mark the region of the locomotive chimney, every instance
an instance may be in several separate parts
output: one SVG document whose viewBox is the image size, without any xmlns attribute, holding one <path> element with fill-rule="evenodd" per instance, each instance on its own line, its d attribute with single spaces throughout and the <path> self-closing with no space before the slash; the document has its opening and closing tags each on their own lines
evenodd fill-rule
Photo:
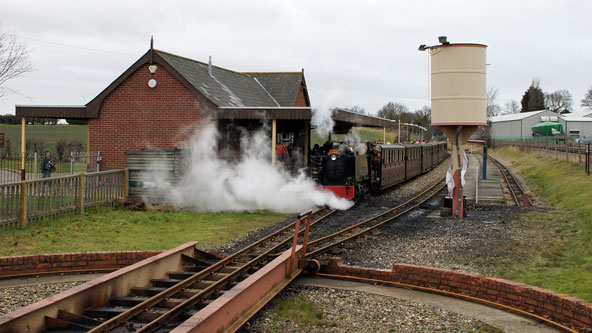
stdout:
<svg viewBox="0 0 592 333">
<path fill-rule="evenodd" d="M 211 78 L 212 76 L 212 56 L 209 56 L 208 69 L 208 73 Z"/>
</svg>

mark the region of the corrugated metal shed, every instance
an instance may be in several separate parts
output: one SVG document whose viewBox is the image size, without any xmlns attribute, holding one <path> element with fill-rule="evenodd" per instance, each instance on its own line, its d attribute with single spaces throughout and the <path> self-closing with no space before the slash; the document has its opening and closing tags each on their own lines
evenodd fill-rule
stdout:
<svg viewBox="0 0 592 333">
<path fill-rule="evenodd" d="M 166 194 L 172 185 L 176 184 L 182 177 L 184 170 L 187 170 L 187 165 L 190 151 L 185 149 L 170 148 L 168 149 L 146 149 L 130 151 L 126 152 L 127 158 L 127 164 L 129 171 L 129 195 L 133 197 L 140 197 L 152 200 L 160 200 L 165 198 Z"/>
</svg>

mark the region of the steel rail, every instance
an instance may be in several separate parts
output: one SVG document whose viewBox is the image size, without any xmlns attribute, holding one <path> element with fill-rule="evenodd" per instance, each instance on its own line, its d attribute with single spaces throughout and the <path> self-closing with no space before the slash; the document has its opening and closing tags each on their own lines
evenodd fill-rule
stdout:
<svg viewBox="0 0 592 333">
<path fill-rule="evenodd" d="M 138 315 L 144 311 L 157 305 L 167 298 L 171 297 L 201 280 L 213 273 L 227 266 L 243 255 L 259 247 L 268 241 L 286 232 L 295 226 L 296 222 L 294 222 L 255 242 L 195 274 L 188 278 L 170 287 L 142 302 L 119 314 L 107 320 L 89 331 L 91 333 L 106 332 L 125 323 L 130 319 Z M 332 210 L 315 220 L 313 224 L 318 223 L 336 211 Z M 221 280 L 227 281 L 226 277 L 217 281 L 207 288 L 213 287 L 220 288 Z M 272 248 L 274 250 L 286 244 L 291 238 L 282 241 Z M 254 259 L 236 270 L 242 272 L 245 265 L 250 265 L 249 269 L 254 265 L 251 265 Z M 327 209 L 320 209 L 312 213 L 316 216 Z M 299 234 L 305 231 L 300 229 Z M 265 251 L 267 256 L 270 251 Z M 199 295 L 204 296 L 203 291 Z M 261 260 L 259 255 L 256 259 Z"/>
<path fill-rule="evenodd" d="M 514 201 L 517 206 L 521 206 L 522 205 L 519 198 L 519 194 L 524 195 L 526 192 L 514 174 L 502 163 L 498 160 L 490 156 L 488 156 L 500 171 L 504 180 L 508 186 L 510 190 L 511 195 Z M 516 186 L 521 193 L 517 194 L 512 185 L 512 184 Z M 528 199 L 529 205 L 533 206 L 532 205 L 532 201 L 530 197 Z"/>
<path fill-rule="evenodd" d="M 192 296 L 160 316 L 137 331 L 137 333 L 143 333 L 150 332 L 159 328 L 167 322 L 169 322 L 179 315 L 184 309 L 193 307 L 202 299 L 210 295 L 220 288 L 220 286 L 236 278 L 235 274 L 239 275 L 253 266 L 258 262 L 282 247 L 293 239 L 289 237 L 280 243 L 269 249 L 234 272 L 218 281 L 219 285 L 212 285 Z M 402 209 L 423 196 L 429 194 L 418 203 L 412 206 L 380 223 L 359 232 L 346 238 L 313 251 L 306 254 L 307 258 L 326 250 L 331 247 L 362 235 L 381 226 L 414 209 L 428 200 L 441 191 L 444 187 L 444 177 L 436 183 L 406 202 L 396 207 L 390 209 L 378 215 L 358 223 L 333 234 L 321 238 L 309 243 L 309 248 L 317 244 L 321 243 L 338 235 L 342 235 L 362 226 L 381 217 Z M 311 226 L 319 221 L 317 220 L 311 224 Z"/>
<path fill-rule="evenodd" d="M 443 178 L 427 189 L 400 205 L 390 209 L 380 214 L 365 220 L 335 233 L 325 236 L 309 243 L 308 245 L 309 249 L 321 244 L 329 242 L 333 239 L 346 234 L 355 229 L 362 227 L 371 222 L 378 220 L 386 215 L 394 213 L 396 214 L 383 221 L 353 234 L 345 238 L 339 239 L 338 241 L 330 243 L 314 250 L 306 252 L 306 258 L 310 258 L 329 249 L 330 248 L 365 234 L 403 215 L 416 208 L 440 192 L 446 185 Z M 413 203 L 423 196 L 427 196 L 414 205 Z"/>
</svg>

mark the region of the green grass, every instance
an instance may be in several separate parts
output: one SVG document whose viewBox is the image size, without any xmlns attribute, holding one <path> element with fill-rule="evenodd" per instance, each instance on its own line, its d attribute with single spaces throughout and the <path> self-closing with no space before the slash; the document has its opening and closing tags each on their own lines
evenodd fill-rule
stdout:
<svg viewBox="0 0 592 333">
<path fill-rule="evenodd" d="M 361 142 L 374 142 L 378 141 L 383 142 L 383 129 L 365 128 L 354 127 L 353 132 L 359 134 Z M 327 138 L 319 136 L 316 130 L 311 130 L 311 148 L 314 144 L 318 144 L 321 146 L 326 142 Z M 397 133 L 387 130 L 386 135 L 386 141 L 392 143 L 397 143 Z M 344 141 L 346 135 L 342 134 L 333 134 L 331 139 L 338 141 Z M 418 139 L 418 137 L 412 135 L 411 138 L 414 141 Z M 401 139 L 405 142 L 406 137 Z"/>
<path fill-rule="evenodd" d="M 262 211 L 240 212 L 200 213 L 183 211 L 143 212 L 106 208 L 95 208 L 83 215 L 74 215 L 43 222 L 31 223 L 25 230 L 16 228 L 0 230 L 0 256 L 29 255 L 51 253 L 126 250 L 148 250 L 169 249 L 189 241 L 198 241 L 200 247 L 214 246 L 244 235 L 250 231 L 281 222 L 290 215 Z"/>
<path fill-rule="evenodd" d="M 543 212 L 535 211 L 520 216 L 517 224 L 543 235 L 543 244 L 536 249 L 539 253 L 535 259 L 524 262 L 500 265 L 500 272 L 502 277 L 546 288 L 592 301 L 592 177 L 586 176 L 583 167 L 576 164 L 562 162 L 542 157 L 536 154 L 528 154 L 507 148 L 493 151 L 493 156 L 500 157 L 522 176 L 538 198 L 548 203 L 552 210 Z"/>
<path fill-rule="evenodd" d="M 44 150 L 50 150 L 55 157 L 55 144 L 58 140 L 63 139 L 70 141 L 73 140 L 77 140 L 81 142 L 84 148 L 83 151 L 86 151 L 87 147 L 87 125 L 27 125 L 26 128 L 27 133 L 26 134 L 27 139 L 36 139 L 44 142 Z M 10 140 L 11 148 L 13 153 L 17 153 L 20 152 L 21 137 L 21 125 L 14 125 L 0 124 L 0 133 L 5 133 L 5 140 Z"/>
<path fill-rule="evenodd" d="M 303 325 L 311 327 L 337 327 L 337 324 L 329 321 L 323 320 L 323 313 L 314 303 L 307 301 L 304 297 L 298 296 L 293 296 L 281 301 L 275 301 L 272 303 L 273 307 L 270 314 L 274 317 L 273 323 L 280 323 L 279 325 L 287 320 L 296 322 L 300 325 Z M 275 327 L 280 329 L 282 327 Z"/>
</svg>

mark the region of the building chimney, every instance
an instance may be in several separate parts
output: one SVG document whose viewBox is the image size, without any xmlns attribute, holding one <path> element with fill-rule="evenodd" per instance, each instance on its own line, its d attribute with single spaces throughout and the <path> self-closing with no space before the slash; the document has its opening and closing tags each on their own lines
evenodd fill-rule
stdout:
<svg viewBox="0 0 592 333">
<path fill-rule="evenodd" d="M 211 78 L 212 76 L 212 56 L 209 56 L 208 69 L 208 73 Z"/>
</svg>

